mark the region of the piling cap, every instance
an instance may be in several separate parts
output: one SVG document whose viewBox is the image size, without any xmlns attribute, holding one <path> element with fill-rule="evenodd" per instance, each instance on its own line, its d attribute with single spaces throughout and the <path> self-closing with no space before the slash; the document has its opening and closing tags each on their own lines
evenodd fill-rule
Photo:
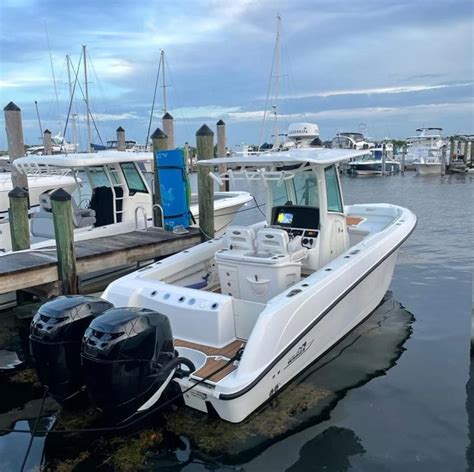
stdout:
<svg viewBox="0 0 474 472">
<path fill-rule="evenodd" d="M 200 129 L 196 132 L 196 136 L 214 136 L 214 134 L 212 130 L 205 124 L 203 125 L 202 125 Z"/>
<path fill-rule="evenodd" d="M 221 118 L 216 124 L 217 126 L 221 126 L 225 125 L 225 123 Z"/>
<path fill-rule="evenodd" d="M 4 111 L 21 111 L 21 110 L 15 103 L 11 102 L 9 104 L 5 106 Z"/>
<path fill-rule="evenodd" d="M 116 132 L 124 132 L 125 131 L 120 125 L 116 130 Z"/>
<path fill-rule="evenodd" d="M 8 197 L 13 198 L 23 198 L 28 197 L 28 191 L 22 188 L 17 186 L 8 193 Z"/>
<path fill-rule="evenodd" d="M 56 201 L 67 201 L 71 200 L 71 195 L 63 189 L 59 188 L 51 194 L 51 200 Z"/>
<path fill-rule="evenodd" d="M 160 128 L 157 128 L 151 136 L 152 141 L 153 140 L 158 139 L 164 139 L 168 137 Z"/>
<path fill-rule="evenodd" d="M 46 129 L 43 134 L 47 134 L 51 135 L 51 131 L 50 131 L 47 129 Z"/>
<path fill-rule="evenodd" d="M 173 120 L 173 116 L 168 112 L 167 112 L 163 115 L 162 119 Z"/>
</svg>

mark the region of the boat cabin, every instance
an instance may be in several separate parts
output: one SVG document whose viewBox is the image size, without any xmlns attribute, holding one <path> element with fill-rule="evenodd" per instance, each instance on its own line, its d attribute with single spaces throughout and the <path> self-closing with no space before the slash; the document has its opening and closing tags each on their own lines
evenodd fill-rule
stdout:
<svg viewBox="0 0 474 472">
<path fill-rule="evenodd" d="M 53 174 L 57 173 L 62 174 L 67 173 L 75 178 L 78 184 L 77 189 L 72 199 L 73 211 L 73 222 L 76 229 L 82 228 L 99 227 L 134 220 L 138 209 L 141 209 L 144 215 L 151 215 L 151 192 L 143 172 L 143 164 L 153 158 L 126 152 L 110 152 L 105 156 L 94 154 L 41 156 L 42 157 L 31 156 L 17 159 L 14 164 L 20 171 L 30 175 Z M 54 238 L 54 228 L 50 198 L 52 190 L 39 195 L 39 211 L 33 214 L 31 224 L 31 232 L 33 237 L 42 238 Z"/>
</svg>

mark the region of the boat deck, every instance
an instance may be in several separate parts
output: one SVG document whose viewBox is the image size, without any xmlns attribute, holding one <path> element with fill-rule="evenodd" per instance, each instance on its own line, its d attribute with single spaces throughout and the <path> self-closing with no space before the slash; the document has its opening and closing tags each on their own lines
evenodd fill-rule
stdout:
<svg viewBox="0 0 474 472">
<path fill-rule="evenodd" d="M 177 348 L 184 347 L 201 352 L 206 355 L 206 360 L 205 364 L 193 373 L 191 377 L 202 379 L 210 376 L 207 380 L 214 383 L 218 383 L 237 368 L 237 365 L 230 364 L 214 375 L 212 373 L 226 365 L 229 360 L 242 348 L 245 346 L 245 341 L 236 339 L 222 348 L 217 348 L 205 345 L 178 339 L 175 339 L 175 345 Z"/>
</svg>

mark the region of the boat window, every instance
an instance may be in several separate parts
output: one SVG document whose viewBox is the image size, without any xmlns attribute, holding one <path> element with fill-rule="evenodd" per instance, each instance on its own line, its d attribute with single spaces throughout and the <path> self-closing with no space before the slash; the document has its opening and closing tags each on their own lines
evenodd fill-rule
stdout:
<svg viewBox="0 0 474 472">
<path fill-rule="evenodd" d="M 324 168 L 326 185 L 327 201 L 327 205 L 328 211 L 343 213 L 342 201 L 340 191 L 337 175 L 337 171 L 335 165 Z"/>
<path fill-rule="evenodd" d="M 145 185 L 140 175 L 133 162 L 125 163 L 120 164 L 126 179 L 129 190 L 131 194 L 137 192 L 144 193 L 148 193 Z"/>
<path fill-rule="evenodd" d="M 281 182 L 279 186 L 277 181 L 269 181 L 271 185 L 272 201 L 272 207 L 275 206 L 283 205 L 290 200 L 287 190 L 287 188 L 284 182 Z"/>
<path fill-rule="evenodd" d="M 317 181 L 315 176 L 312 171 L 304 171 L 306 172 L 296 173 L 295 178 L 290 181 L 294 188 L 294 193 L 296 197 L 296 202 L 293 202 L 297 205 L 301 205 L 315 207 L 319 207 L 319 195 Z"/>
<path fill-rule="evenodd" d="M 90 178 L 92 188 L 103 187 L 111 187 L 110 182 L 103 168 L 104 167 L 91 167 L 87 170 Z"/>
</svg>

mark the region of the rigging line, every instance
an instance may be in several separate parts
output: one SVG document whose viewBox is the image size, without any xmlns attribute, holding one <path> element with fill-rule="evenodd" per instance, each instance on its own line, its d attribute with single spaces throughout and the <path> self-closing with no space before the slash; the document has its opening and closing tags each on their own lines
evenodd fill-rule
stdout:
<svg viewBox="0 0 474 472">
<path fill-rule="evenodd" d="M 146 139 L 145 142 L 145 146 L 148 146 L 148 141 L 150 136 L 150 132 L 152 123 L 154 110 L 156 99 L 157 90 L 159 82 L 159 79 L 161 67 L 161 56 L 160 56 L 155 83 L 153 98 L 152 105 L 147 133 Z"/>
<path fill-rule="evenodd" d="M 61 122 L 59 110 L 59 100 L 56 80 L 51 50 L 48 30 L 47 25 L 47 23 L 45 23 L 45 29 L 48 49 L 51 68 L 53 80 L 55 94 L 56 104 L 56 111 L 58 119 L 59 127 L 60 129 L 61 127 Z"/>
<path fill-rule="evenodd" d="M 77 73 L 72 62 L 73 61 L 70 61 L 70 65 L 73 71 L 75 78 L 73 87 L 71 92 L 70 99 L 67 116 L 66 119 L 62 140 L 62 145 L 63 145 L 69 120 L 69 119 L 73 104 L 75 91 L 76 87 L 77 84 L 81 85 L 80 84 L 78 80 L 78 75 L 81 64 L 82 58 L 82 51 L 81 53 L 78 64 Z"/>
<path fill-rule="evenodd" d="M 277 14 L 277 25 L 278 23 L 277 31 L 277 35 L 274 48 L 272 62 L 267 92 L 265 104 L 264 114 L 260 131 L 258 145 L 259 150 L 262 144 L 262 140 L 263 134 L 265 129 L 265 125 L 270 94 L 272 82 L 276 56 L 277 52 L 280 31 L 279 30 L 279 25 L 282 18 Z"/>
<path fill-rule="evenodd" d="M 89 103 L 87 101 L 86 104 L 86 110 L 92 121 L 97 134 L 102 145 L 103 141 L 97 127 L 96 123 L 92 114 L 89 107 Z M 79 80 L 77 80 L 77 85 L 78 85 L 82 95 L 85 101 L 85 95 Z M 75 75 L 77 76 L 76 72 L 72 63 L 71 62 L 71 66 Z M 87 147 L 88 150 L 90 146 L 90 142 Z M 79 67 L 78 65 L 78 69 L 77 74 L 79 71 Z"/>
<path fill-rule="evenodd" d="M 35 105 L 38 122 L 40 130 L 40 139 L 43 139 L 43 131 L 40 117 L 38 107 L 38 103 L 35 99 Z"/>
</svg>

